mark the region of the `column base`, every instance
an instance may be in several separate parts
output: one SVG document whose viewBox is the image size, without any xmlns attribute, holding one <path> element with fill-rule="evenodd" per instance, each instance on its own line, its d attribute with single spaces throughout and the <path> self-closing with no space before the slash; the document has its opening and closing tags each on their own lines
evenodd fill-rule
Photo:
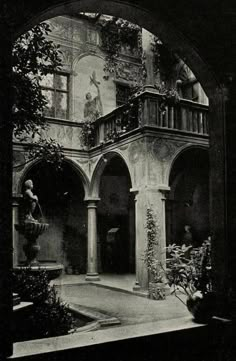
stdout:
<svg viewBox="0 0 236 361">
<path fill-rule="evenodd" d="M 135 285 L 133 286 L 133 290 L 136 291 L 141 289 L 140 285 L 138 281 L 135 281 Z"/>
<path fill-rule="evenodd" d="M 98 273 L 87 273 L 85 277 L 85 281 L 100 281 L 100 278 Z"/>
</svg>

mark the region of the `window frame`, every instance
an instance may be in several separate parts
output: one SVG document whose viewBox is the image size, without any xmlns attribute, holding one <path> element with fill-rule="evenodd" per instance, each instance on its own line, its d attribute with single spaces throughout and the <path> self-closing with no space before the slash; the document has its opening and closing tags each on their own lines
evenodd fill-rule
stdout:
<svg viewBox="0 0 236 361">
<path fill-rule="evenodd" d="M 128 102 L 128 98 L 127 97 L 127 101 L 123 103 L 118 104 L 117 93 L 117 88 L 120 87 L 124 87 L 130 90 L 131 93 L 131 87 L 130 83 L 115 81 L 116 93 L 116 107 L 122 106 L 126 104 Z"/>
<path fill-rule="evenodd" d="M 70 73 L 63 71 L 57 71 L 52 73 L 53 77 L 53 87 L 41 85 L 41 89 L 43 90 L 52 92 L 54 99 L 54 114 L 53 116 L 46 114 L 46 111 L 44 114 L 45 117 L 53 119 L 58 119 L 66 121 L 70 121 Z M 56 99 L 58 93 L 61 94 L 59 93 L 67 94 L 66 109 L 66 118 L 58 117 L 57 113 L 56 100 Z M 65 76 L 67 79 L 67 85 L 66 90 L 62 89 L 56 87 L 56 76 Z"/>
</svg>

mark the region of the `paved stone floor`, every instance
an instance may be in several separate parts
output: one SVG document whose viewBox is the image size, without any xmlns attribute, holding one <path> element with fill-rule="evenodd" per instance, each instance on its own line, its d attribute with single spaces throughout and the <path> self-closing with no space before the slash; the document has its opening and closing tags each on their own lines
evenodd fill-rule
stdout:
<svg viewBox="0 0 236 361">
<path fill-rule="evenodd" d="M 100 282 L 89 283 L 85 282 L 84 275 L 74 276 L 70 276 L 66 275 L 54 281 L 57 286 L 58 293 L 65 302 L 76 304 L 97 310 L 113 317 L 117 317 L 121 322 L 121 326 L 152 322 L 168 319 L 174 319 L 184 317 L 190 315 L 186 308 L 175 296 L 171 295 L 167 296 L 166 300 L 162 301 L 156 301 L 132 294 L 132 289 L 135 280 L 133 275 L 102 275 Z"/>
</svg>

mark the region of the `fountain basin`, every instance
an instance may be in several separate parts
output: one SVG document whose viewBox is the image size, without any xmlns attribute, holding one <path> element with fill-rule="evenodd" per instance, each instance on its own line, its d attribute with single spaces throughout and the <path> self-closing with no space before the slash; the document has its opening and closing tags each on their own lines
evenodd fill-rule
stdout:
<svg viewBox="0 0 236 361">
<path fill-rule="evenodd" d="M 37 221 L 25 220 L 24 222 L 18 225 L 18 224 L 15 225 L 16 229 L 17 230 L 22 234 L 24 235 L 26 239 L 32 239 L 30 238 L 36 239 L 48 229 L 49 225 L 50 224 L 44 223 L 42 223 Z"/>
<path fill-rule="evenodd" d="M 43 270 L 44 271 L 46 271 L 47 275 L 49 281 L 54 279 L 60 276 L 64 268 L 64 267 L 62 264 L 50 262 L 45 262 L 41 261 L 36 265 L 32 265 L 28 266 L 23 264 L 24 265 L 19 265 L 15 267 L 14 268 L 14 272 L 20 272 L 26 269 L 30 269 L 30 273 L 31 271 L 33 275 L 34 274 Z"/>
</svg>

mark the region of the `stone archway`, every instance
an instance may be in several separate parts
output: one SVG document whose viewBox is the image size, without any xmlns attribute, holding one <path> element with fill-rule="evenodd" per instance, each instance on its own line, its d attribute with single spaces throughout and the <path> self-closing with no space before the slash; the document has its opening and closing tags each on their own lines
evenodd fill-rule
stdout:
<svg viewBox="0 0 236 361">
<path fill-rule="evenodd" d="M 26 179 L 32 179 L 34 184 L 34 193 L 38 196 L 44 219 L 49 223 L 49 230 L 41 237 L 41 249 L 39 257 L 40 261 L 56 261 L 64 264 L 65 268 L 72 266 L 73 272 L 86 273 L 87 249 L 87 210 L 84 201 L 86 189 L 83 183 L 83 179 L 77 175 L 69 161 L 63 163 L 62 170 L 58 171 L 49 165 L 38 162 L 25 172 L 20 183 L 22 188 L 20 193 L 23 193 L 24 183 Z M 19 244 L 20 248 L 19 253 L 19 261 L 23 261 L 24 257 L 22 250 L 23 239 Z M 35 209 L 36 218 L 41 217 L 40 210 Z"/>
<path fill-rule="evenodd" d="M 154 2 L 137 2 L 142 8 L 134 6 L 131 1 L 122 2 L 102 1 L 98 2 L 94 0 L 82 1 L 48 1 L 44 0 L 35 4 L 26 1 L 24 5 L 20 4 L 9 3 L 10 8 L 16 5 L 13 12 L 6 8 L 8 4 L 4 2 L 5 10 L 9 12 L 1 24 L 1 65 L 0 88 L 5 90 L 1 93 L 0 118 L 4 125 L 10 120 L 11 106 L 11 98 L 4 95 L 11 92 L 10 82 L 11 58 L 11 38 L 10 34 L 14 28 L 13 36 L 17 37 L 21 33 L 40 21 L 56 15 L 60 15 L 69 11 L 74 12 L 76 8 L 81 11 L 101 11 L 107 13 L 114 7 L 114 14 L 142 24 L 150 24 L 148 29 L 158 35 L 157 27 L 150 25 L 157 23 L 160 30 L 159 35 L 163 33 L 170 34 L 165 37 L 170 46 L 180 46 L 188 64 L 202 84 L 210 98 L 211 118 L 211 144 L 210 156 L 212 173 L 211 178 L 211 208 L 214 212 L 211 217 L 215 235 L 214 248 L 214 254 L 222 257 L 215 257 L 215 264 L 217 271 L 216 280 L 218 284 L 217 288 L 221 292 L 227 290 L 229 246 L 226 247 L 225 243 L 234 246 L 235 222 L 227 222 L 227 217 L 234 217 L 234 211 L 235 203 L 233 199 L 229 206 L 226 202 L 226 195 L 228 189 L 228 198 L 230 198 L 230 191 L 234 185 L 235 176 L 228 172 L 229 182 L 225 176 L 228 171 L 224 164 L 227 154 L 231 157 L 229 163 L 234 161 L 234 138 L 235 131 L 233 127 L 233 111 L 235 106 L 231 103 L 225 110 L 225 99 L 222 89 L 210 74 L 208 66 L 204 64 L 199 54 L 204 58 L 206 46 L 203 40 L 210 41 L 207 34 L 214 33 L 215 42 L 211 49 L 217 44 L 215 51 L 221 50 L 220 54 L 208 56 L 210 66 L 220 69 L 222 61 L 226 67 L 222 74 L 227 74 L 227 66 L 234 61 L 229 56 L 230 52 L 225 55 L 225 44 L 229 43 L 226 35 L 216 36 L 215 32 L 209 31 L 213 28 L 211 18 L 207 17 L 205 23 L 209 27 L 197 28 L 198 19 L 202 20 L 202 16 L 195 16 L 195 38 L 188 43 L 185 39 L 179 37 L 179 33 L 166 20 L 168 16 L 161 19 Z M 1 163 L 0 168 L 1 179 L 0 190 L 0 204 L 2 205 L 1 228 L 2 236 L 5 240 L 3 247 L 0 251 L 1 257 L 1 262 L 4 266 L 2 281 L 5 286 L 1 298 L 1 303 L 5 305 L 1 314 L 5 315 L 1 320 L 5 330 L 4 335 L 9 335 L 8 316 L 12 313 L 10 298 L 11 287 L 9 273 L 11 266 L 11 194 L 12 190 L 11 177 L 11 129 L 3 126 L 2 133 L 2 142 L 0 150 Z M 191 16 L 194 11 L 190 12 L 183 8 L 183 4 L 175 7 L 171 18 L 176 14 L 177 24 L 182 22 L 183 26 L 182 30 L 188 31 L 188 26 L 192 27 L 193 21 L 188 21 L 187 15 Z M 226 141 L 225 130 L 226 112 L 228 115 L 227 130 L 232 132 L 227 150 L 225 146 Z M 171 3 L 164 1 L 159 4 L 166 9 L 166 16 Z M 8 355 L 11 353 L 8 340 L 4 338 L 7 350 L 3 353 Z M 209 4 L 209 14 L 218 19 L 217 14 L 213 16 L 214 6 L 212 12 Z M 202 50 L 198 53 L 192 49 L 197 46 Z M 234 274 L 233 267 L 229 266 L 232 274 Z M 235 94 L 234 88 L 231 94 Z M 186 15 L 182 17 L 181 12 Z M 177 12 L 175 8 L 180 8 Z M 222 242 L 223 238 L 227 242 Z"/>
<path fill-rule="evenodd" d="M 196 147 L 192 147 L 186 149 L 179 154 L 173 162 L 169 178 L 170 193 L 166 202 L 166 220 L 167 242 L 171 243 L 182 244 L 184 235 L 184 225 L 191 225 L 192 239 L 192 246 L 199 246 L 209 235 L 211 231 L 209 221 L 209 155 L 207 149 Z"/>
<path fill-rule="evenodd" d="M 99 187 L 99 195 L 100 201 L 97 208 L 98 220 L 98 236 L 100 252 L 100 264 L 101 272 L 108 273 L 134 273 L 135 267 L 135 218 L 134 199 L 133 194 L 129 191 L 132 187 L 129 172 L 127 166 L 122 158 L 117 155 L 107 161 L 100 178 Z"/>
</svg>

